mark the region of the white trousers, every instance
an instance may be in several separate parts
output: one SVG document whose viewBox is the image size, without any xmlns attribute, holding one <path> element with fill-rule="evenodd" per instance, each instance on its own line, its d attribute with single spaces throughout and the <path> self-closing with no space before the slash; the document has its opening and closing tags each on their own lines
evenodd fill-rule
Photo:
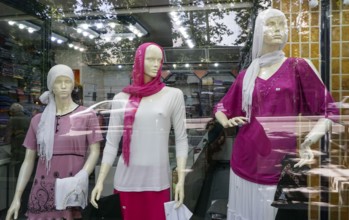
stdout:
<svg viewBox="0 0 349 220">
<path fill-rule="evenodd" d="M 229 197 L 228 207 L 227 220 L 274 220 L 277 212 L 277 208 L 272 207 L 271 204 L 273 200 L 276 189 L 276 185 L 265 185 L 253 183 L 243 179 L 238 176 L 230 169 Z"/>
</svg>

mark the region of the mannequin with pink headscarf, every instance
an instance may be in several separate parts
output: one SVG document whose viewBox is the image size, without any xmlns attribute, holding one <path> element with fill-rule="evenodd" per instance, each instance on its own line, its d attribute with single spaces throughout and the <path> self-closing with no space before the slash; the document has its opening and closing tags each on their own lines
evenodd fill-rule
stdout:
<svg viewBox="0 0 349 220">
<path fill-rule="evenodd" d="M 122 154 L 119 159 L 114 177 L 114 188 L 120 195 L 120 199 L 124 220 L 146 219 L 165 220 L 164 203 L 170 201 L 170 168 L 168 151 L 170 130 L 172 126 L 175 134 L 178 181 L 174 190 L 178 208 L 183 202 L 184 196 L 185 169 L 188 150 L 188 143 L 185 124 L 185 109 L 183 93 L 180 89 L 167 87 L 161 81 L 161 72 L 163 60 L 163 52 L 161 47 L 154 43 L 144 43 L 136 50 L 132 76 L 133 83 L 122 90 L 124 91 L 114 96 L 104 152 L 100 172 L 91 196 L 91 203 L 98 208 L 96 201 L 100 199 L 104 181 L 116 157 L 118 149 L 118 144 L 123 135 Z"/>
<path fill-rule="evenodd" d="M 300 58 L 286 58 L 282 50 L 287 41 L 287 21 L 285 15 L 281 11 L 271 8 L 259 13 L 256 19 L 252 50 L 252 62 L 246 70 L 241 71 L 227 93 L 215 107 L 214 111 L 216 119 L 226 128 L 240 126 L 238 134 L 234 142 L 233 151 L 230 162 L 231 167 L 229 197 L 227 219 L 257 220 L 270 220 L 275 218 L 277 209 L 271 206 L 281 171 L 281 161 L 286 153 L 297 154 L 297 136 L 292 133 L 283 132 L 281 125 L 278 132 L 266 134 L 263 127 L 255 117 L 274 117 L 308 115 L 319 115 L 323 116 L 306 136 L 305 140 L 299 147 L 299 162 L 294 166 L 302 166 L 313 161 L 314 154 L 309 146 L 315 143 L 330 129 L 332 123 L 329 116 L 338 114 L 338 110 L 328 108 L 330 102 L 334 101 L 319 77 L 316 70 L 310 61 Z"/>
<path fill-rule="evenodd" d="M 49 71 L 47 78 L 47 86 L 49 90 L 43 93 L 40 97 L 41 102 L 47 105 L 42 113 L 35 115 L 32 119 L 23 144 L 26 149 L 25 158 L 21 167 L 13 200 L 11 205 L 7 213 L 6 220 L 15 219 L 19 217 L 22 195 L 24 190 L 33 171 L 36 157 L 39 156 L 32 188 L 29 197 L 28 206 L 26 214 L 29 220 L 45 219 L 70 219 L 81 218 L 81 208 L 87 205 L 88 188 L 79 189 L 81 194 L 76 194 L 76 198 L 80 199 L 81 207 L 69 207 L 68 199 L 71 199 L 69 192 L 64 190 L 58 190 L 56 182 L 59 179 L 69 179 L 81 181 L 82 185 L 88 186 L 88 175 L 92 173 L 99 156 L 99 142 L 103 139 L 102 135 L 98 132 L 99 128 L 98 120 L 95 112 L 88 109 L 73 102 L 71 94 L 74 87 L 74 75 L 72 69 L 65 65 L 59 64 L 52 67 Z M 74 185 L 71 185 L 66 188 L 73 192 L 78 188 Z M 56 200 L 59 196 L 62 200 Z"/>
</svg>

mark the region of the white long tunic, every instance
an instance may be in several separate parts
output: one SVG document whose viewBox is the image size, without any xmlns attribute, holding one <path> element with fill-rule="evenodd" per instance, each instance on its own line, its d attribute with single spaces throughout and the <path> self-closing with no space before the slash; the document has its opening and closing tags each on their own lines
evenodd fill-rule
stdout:
<svg viewBox="0 0 349 220">
<path fill-rule="evenodd" d="M 176 157 L 187 157 L 188 151 L 188 142 L 185 124 L 185 110 L 184 99 L 182 91 L 176 88 L 164 87 L 162 90 L 155 94 L 147 97 L 143 97 L 136 112 L 130 146 L 130 161 L 129 166 L 125 166 L 122 154 L 117 165 L 116 172 L 114 178 L 114 188 L 120 191 L 158 191 L 166 189 L 170 187 L 170 169 L 168 149 L 169 143 L 169 135 L 172 124 L 175 132 L 176 152 Z M 112 110 L 106 140 L 106 146 L 103 154 L 102 163 L 112 165 L 117 155 L 118 147 L 123 131 L 122 132 L 126 104 L 129 98 L 129 94 L 121 92 L 114 97 L 112 106 Z"/>
</svg>

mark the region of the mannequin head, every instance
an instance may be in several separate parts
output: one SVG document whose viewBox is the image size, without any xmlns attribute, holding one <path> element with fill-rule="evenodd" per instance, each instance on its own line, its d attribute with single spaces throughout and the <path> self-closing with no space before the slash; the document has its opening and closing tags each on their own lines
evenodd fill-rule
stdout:
<svg viewBox="0 0 349 220">
<path fill-rule="evenodd" d="M 160 81 L 161 76 L 161 72 L 163 60 L 163 52 L 162 48 L 158 45 L 149 41 L 148 43 L 144 43 L 139 46 L 136 51 L 135 56 L 132 75 L 133 83 L 131 83 L 135 86 L 141 86 L 153 80 Z M 160 57 L 161 59 L 159 63 Z"/>
<path fill-rule="evenodd" d="M 52 87 L 52 90 L 55 95 L 56 98 L 67 99 L 65 98 L 71 97 L 71 94 L 74 88 L 74 84 L 70 77 L 64 76 L 58 76 L 55 80 Z"/>
<path fill-rule="evenodd" d="M 253 42 L 252 53 L 252 59 L 257 58 L 267 53 L 272 52 L 278 50 L 282 50 L 286 43 L 288 38 L 288 34 L 287 21 L 284 13 L 276 9 L 270 8 L 264 11 L 263 11 L 257 16 L 255 25 Z"/>
<path fill-rule="evenodd" d="M 71 68 L 65 65 L 59 64 L 54 66 L 50 69 L 50 70 L 47 77 L 47 86 L 49 90 L 50 91 L 54 94 L 56 98 L 66 98 L 70 97 L 74 87 L 74 74 Z"/>
<path fill-rule="evenodd" d="M 162 64 L 163 56 L 162 52 L 160 48 L 154 45 L 151 45 L 146 48 L 146 49 L 144 61 L 144 83 L 148 83 L 149 82 L 154 78 L 156 77 L 160 67 Z"/>
</svg>

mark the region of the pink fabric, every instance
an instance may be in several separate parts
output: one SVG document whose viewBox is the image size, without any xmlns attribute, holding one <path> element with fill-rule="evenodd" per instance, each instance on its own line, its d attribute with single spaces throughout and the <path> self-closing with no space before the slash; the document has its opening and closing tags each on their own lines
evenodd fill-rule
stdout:
<svg viewBox="0 0 349 220">
<path fill-rule="evenodd" d="M 329 118 L 339 114 L 338 109 L 329 107 L 330 103 L 334 102 L 332 97 L 324 85 L 313 70 L 305 60 L 300 58 L 288 58 L 274 75 L 266 80 L 257 77 L 253 94 L 252 113 L 253 117 L 268 117 L 308 115 L 322 115 Z M 251 119 L 251 122 L 241 127 L 234 142 L 233 154 L 231 156 L 231 167 L 235 174 L 244 179 L 258 184 L 273 185 L 277 184 L 281 171 L 281 161 L 286 153 L 295 153 L 297 145 L 296 127 L 294 126 L 296 121 L 290 123 L 287 127 L 283 127 L 281 123 L 278 132 L 265 132 L 264 128 L 257 120 Z M 246 71 L 242 71 L 232 85 L 227 93 L 215 107 L 214 112 L 221 111 L 225 113 L 228 118 L 246 115 L 241 109 L 242 101 L 242 83 Z M 265 134 L 266 134 L 269 141 L 266 141 Z"/>
<path fill-rule="evenodd" d="M 158 71 L 156 76 L 153 80 L 148 83 L 144 84 L 144 63 L 146 48 L 151 45 L 154 45 L 158 47 L 163 51 L 163 49 L 158 45 L 154 43 L 148 42 L 150 43 L 145 43 L 139 46 L 135 54 L 134 64 L 133 68 L 132 77 L 133 81 L 132 84 L 124 88 L 123 92 L 130 94 L 129 101 L 126 106 L 126 110 L 124 116 L 123 146 L 122 149 L 123 153 L 123 158 L 126 165 L 130 164 L 129 163 L 130 157 L 130 145 L 133 125 L 135 117 L 139 104 L 141 101 L 142 97 L 146 97 L 154 94 L 160 91 L 165 85 L 161 80 L 161 74 L 163 59 L 161 60 L 161 64 Z"/>
<path fill-rule="evenodd" d="M 170 201 L 170 189 L 164 189 L 166 190 L 158 191 L 132 192 L 125 192 L 114 190 L 114 194 L 120 193 L 120 202 L 122 210 L 123 220 L 149 219 L 154 220 L 166 220 L 166 217 L 164 207 L 164 203 Z"/>
<path fill-rule="evenodd" d="M 81 208 L 68 208 L 65 210 L 56 210 L 54 202 L 55 200 L 55 182 L 56 178 L 63 178 L 73 176 L 81 170 L 85 162 L 88 155 L 88 146 L 103 140 L 100 130 L 98 120 L 94 111 L 87 111 L 86 107 L 80 106 L 74 111 L 56 118 L 55 121 L 55 131 L 53 153 L 51 161 L 51 168 L 47 173 L 45 160 L 39 159 L 37 165 L 34 179 L 28 202 L 27 217 L 34 220 L 45 219 L 59 219 L 61 218 L 70 219 L 79 218 Z M 23 145 L 28 149 L 38 151 L 39 147 L 36 140 L 36 135 L 40 119 L 42 114 L 38 114 L 33 117 L 25 139 Z"/>
</svg>

